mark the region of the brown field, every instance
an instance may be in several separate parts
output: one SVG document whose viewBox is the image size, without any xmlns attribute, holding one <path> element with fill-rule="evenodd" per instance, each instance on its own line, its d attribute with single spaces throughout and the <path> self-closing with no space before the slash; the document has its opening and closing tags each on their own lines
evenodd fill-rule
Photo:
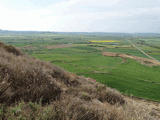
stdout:
<svg viewBox="0 0 160 120">
<path fill-rule="evenodd" d="M 29 50 L 35 50 L 37 48 L 29 45 L 26 46 L 20 47 L 20 49 Z"/>
<path fill-rule="evenodd" d="M 141 57 L 133 56 L 125 54 L 110 52 L 103 52 L 102 55 L 105 56 L 116 57 L 120 57 L 124 59 L 128 58 L 131 59 L 135 60 L 141 63 L 142 64 L 144 64 L 150 66 L 159 66 L 160 64 L 160 62 L 159 62 L 155 60 Z"/>
<path fill-rule="evenodd" d="M 65 48 L 74 47 L 77 45 L 69 44 L 60 44 L 58 45 L 53 45 L 45 46 L 45 48 L 50 49 Z"/>
</svg>

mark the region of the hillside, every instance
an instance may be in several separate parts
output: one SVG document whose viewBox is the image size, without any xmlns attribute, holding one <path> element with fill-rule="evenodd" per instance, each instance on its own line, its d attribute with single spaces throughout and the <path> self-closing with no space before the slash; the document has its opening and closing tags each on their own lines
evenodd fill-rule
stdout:
<svg viewBox="0 0 160 120">
<path fill-rule="evenodd" d="M 76 75 L 68 72 L 52 64 L 38 60 L 27 55 L 22 53 L 21 51 L 16 48 L 0 43 L 0 119 L 5 120 L 9 119 L 14 120 L 160 120 L 160 107 L 159 103 L 155 103 L 138 99 L 134 99 L 121 95 L 121 93 L 114 89 L 112 89 L 101 84 L 92 79 L 81 76 Z"/>
</svg>

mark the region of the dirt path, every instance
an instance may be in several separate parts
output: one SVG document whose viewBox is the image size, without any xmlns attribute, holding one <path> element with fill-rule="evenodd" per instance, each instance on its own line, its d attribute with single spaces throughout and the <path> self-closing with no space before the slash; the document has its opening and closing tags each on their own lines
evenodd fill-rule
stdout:
<svg viewBox="0 0 160 120">
<path fill-rule="evenodd" d="M 130 41 L 132 40 L 128 40 L 131 45 L 139 51 L 146 56 L 151 59 L 159 62 L 160 61 L 156 59 L 149 55 L 141 49 L 136 46 L 133 42 Z"/>
</svg>

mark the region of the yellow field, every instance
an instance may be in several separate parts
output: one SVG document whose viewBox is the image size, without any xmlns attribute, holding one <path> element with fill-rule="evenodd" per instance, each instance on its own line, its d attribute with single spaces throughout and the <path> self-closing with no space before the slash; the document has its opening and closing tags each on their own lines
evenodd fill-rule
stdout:
<svg viewBox="0 0 160 120">
<path fill-rule="evenodd" d="M 111 43 L 115 42 L 119 42 L 121 41 L 113 40 L 98 40 L 100 41 L 96 40 L 93 40 L 89 42 L 98 43 L 110 43 L 113 42 Z"/>
</svg>

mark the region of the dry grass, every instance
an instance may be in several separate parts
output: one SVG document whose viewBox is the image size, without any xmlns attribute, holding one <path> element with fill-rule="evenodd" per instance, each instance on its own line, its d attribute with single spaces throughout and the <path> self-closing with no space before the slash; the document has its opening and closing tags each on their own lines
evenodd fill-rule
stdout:
<svg viewBox="0 0 160 120">
<path fill-rule="evenodd" d="M 23 55 L 21 51 L 18 49 L 12 46 L 8 45 L 6 45 L 0 42 L 0 48 L 2 48 L 7 51 L 7 52 L 12 53 L 15 55 L 20 56 L 18 55 Z"/>
<path fill-rule="evenodd" d="M 0 119 L 5 120 L 9 119 L 14 120 L 159 120 L 158 115 L 150 108 L 146 105 L 136 102 L 133 102 L 129 99 L 127 99 L 117 91 L 113 89 L 108 88 L 92 79 L 74 75 L 60 68 L 49 63 L 43 62 L 38 60 L 19 53 L 17 53 L 15 48 L 8 50 L 10 47 L 6 45 L 2 44 L 0 48 Z"/>
</svg>

